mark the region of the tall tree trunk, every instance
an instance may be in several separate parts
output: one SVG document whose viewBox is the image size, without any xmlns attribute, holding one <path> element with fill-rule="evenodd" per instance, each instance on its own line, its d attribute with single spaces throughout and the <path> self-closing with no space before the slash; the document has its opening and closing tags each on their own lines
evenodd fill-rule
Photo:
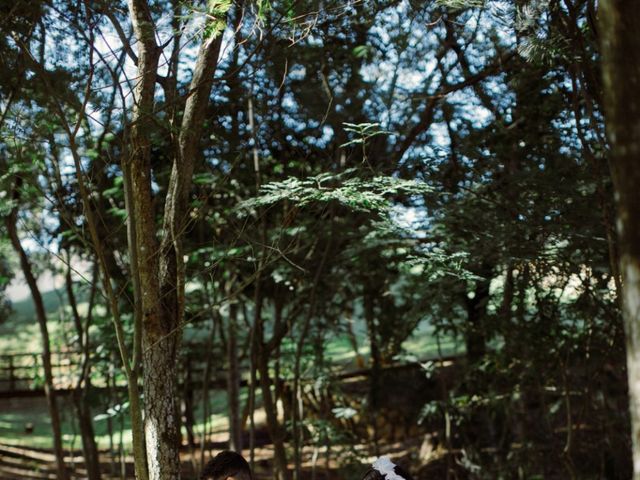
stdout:
<svg viewBox="0 0 640 480">
<path fill-rule="evenodd" d="M 213 348 L 215 340 L 216 324 L 215 317 L 212 317 L 212 323 L 211 328 L 206 345 L 206 356 L 205 367 L 203 377 L 202 400 L 202 429 L 200 449 L 200 469 L 202 470 L 205 465 L 205 451 L 208 439 L 208 432 L 210 409 L 209 387 L 213 360 Z"/>
<path fill-rule="evenodd" d="M 80 429 L 84 460 L 89 480 L 100 480 L 101 476 L 100 469 L 99 455 L 95 439 L 91 411 L 87 396 L 87 392 L 90 387 L 90 353 L 89 330 L 98 279 L 98 270 L 96 264 L 92 278 L 91 290 L 85 326 L 83 326 L 77 306 L 71 273 L 71 256 L 69 252 L 66 274 L 66 287 L 67 295 L 71 309 L 78 338 L 78 345 L 81 351 L 81 368 L 78 380 L 72 393 L 72 397 Z"/>
<path fill-rule="evenodd" d="M 487 264 L 483 263 L 478 274 L 482 278 L 478 279 L 474 290 L 472 298 L 466 298 L 467 316 L 467 328 L 465 341 L 466 343 L 467 357 L 469 364 L 474 364 L 481 360 L 485 353 L 486 349 L 486 337 L 484 321 L 486 314 L 487 305 L 489 300 L 489 290 L 492 272 L 492 268 Z"/>
<path fill-rule="evenodd" d="M 256 330 L 256 337 L 257 348 L 256 357 L 257 369 L 259 374 L 268 431 L 274 446 L 274 480 L 287 480 L 287 460 L 286 451 L 284 446 L 285 436 L 285 432 L 279 422 L 277 412 L 277 407 L 271 389 L 271 381 L 269 371 L 269 356 L 270 350 L 264 342 L 264 337 L 262 313 L 262 306 L 263 300 L 259 289 L 256 295 L 255 319 L 254 329 Z M 258 283 L 257 288 L 260 288 Z"/>
<path fill-rule="evenodd" d="M 142 296 L 142 365 L 145 397 L 144 402 L 145 413 L 144 424 L 146 455 L 149 480 L 180 479 L 179 442 L 179 417 L 176 399 L 176 365 L 177 335 L 171 333 L 176 320 L 163 306 L 174 303 L 161 301 L 159 274 L 158 246 L 151 190 L 151 141 L 153 126 L 153 109 L 155 102 L 155 88 L 160 50 L 155 40 L 155 27 L 149 6 L 145 0 L 129 0 L 128 4 L 135 35 L 138 41 L 138 77 L 134 95 L 134 108 L 130 130 L 129 156 L 123 159 L 123 170 L 130 178 L 132 201 L 127 204 L 128 213 L 134 225 L 136 242 L 128 245 L 131 252 L 135 251 L 137 264 L 132 265 L 132 274 L 139 279 Z"/>
<path fill-rule="evenodd" d="M 237 333 L 237 323 L 238 307 L 236 303 L 232 303 L 229 307 L 229 316 L 227 350 L 228 365 L 227 388 L 229 411 L 229 449 L 240 452 L 242 450 L 242 420 L 240 410 L 240 401 L 239 397 L 240 381 L 240 372 L 238 362 Z"/>
<path fill-rule="evenodd" d="M 379 403 L 382 360 L 379 345 L 374 306 L 374 295 L 378 294 L 372 289 L 368 289 L 363 298 L 364 308 L 364 314 L 369 336 L 371 361 L 371 369 L 369 399 L 369 408 L 370 424 L 373 431 L 373 442 L 375 454 L 379 455 L 378 413 Z"/>
<path fill-rule="evenodd" d="M 184 424 L 187 435 L 187 443 L 192 453 L 192 457 L 195 457 L 194 448 L 196 444 L 194 430 L 195 421 L 194 410 L 195 406 L 194 397 L 193 362 L 192 355 L 187 353 L 185 361 L 185 368 L 186 370 L 183 382 L 183 412 Z"/>
<path fill-rule="evenodd" d="M 135 267 L 142 293 L 143 341 L 144 352 L 142 358 L 145 392 L 145 430 L 147 459 L 150 480 L 180 479 L 179 441 L 179 411 L 176 399 L 177 374 L 176 361 L 184 312 L 184 292 L 185 276 L 182 246 L 182 236 L 187 226 L 189 194 L 196 156 L 210 94 L 226 20 L 217 16 L 225 14 L 230 4 L 222 8 L 213 8 L 207 18 L 204 38 L 199 50 L 177 140 L 164 210 L 163 236 L 158 242 L 151 192 L 151 143 L 158 64 L 161 49 L 156 42 L 154 22 L 148 2 L 144 0 L 129 0 L 128 4 L 135 35 L 138 41 L 138 81 L 134 93 L 134 108 L 130 130 L 130 155 L 124 161 L 123 169 L 130 168 L 133 203 L 126 209 L 135 222 L 136 243 L 128 245 L 130 250 L 136 250 L 138 262 Z"/>
<path fill-rule="evenodd" d="M 91 410 L 87 401 L 86 388 L 76 389 L 72 392 L 72 397 L 80 429 L 85 466 L 87 471 L 87 478 L 90 480 L 101 480 L 99 454 L 95 440 Z"/>
<path fill-rule="evenodd" d="M 619 260 L 622 277 L 622 302 L 626 339 L 628 386 L 629 390 L 633 452 L 634 480 L 640 480 L 640 211 L 640 129 L 640 102 L 637 97 L 640 90 L 640 13 L 637 3 L 623 0 L 601 0 L 600 4 L 601 32 L 603 61 L 604 99 L 607 133 L 612 148 L 611 165 L 617 211 L 617 228 L 620 250 Z"/>
<path fill-rule="evenodd" d="M 28 257 L 19 239 L 17 231 L 17 212 L 15 208 L 5 219 L 5 224 L 12 246 L 19 257 L 22 271 L 27 283 L 35 306 L 36 316 L 41 333 L 42 351 L 41 355 L 45 379 L 44 388 L 51 422 L 54 452 L 56 460 L 58 479 L 63 480 L 69 480 L 69 474 L 65 465 L 61 429 L 60 419 L 53 382 L 50 343 L 46 313 L 42 297 Z"/>
<path fill-rule="evenodd" d="M 147 328 L 143 338 L 145 351 L 143 357 L 144 390 L 145 394 L 145 435 L 149 478 L 153 480 L 180 479 L 180 466 L 179 451 L 181 440 L 179 425 L 179 406 L 177 400 L 176 378 L 177 374 L 176 363 L 177 335 L 164 336 L 162 330 Z"/>
</svg>

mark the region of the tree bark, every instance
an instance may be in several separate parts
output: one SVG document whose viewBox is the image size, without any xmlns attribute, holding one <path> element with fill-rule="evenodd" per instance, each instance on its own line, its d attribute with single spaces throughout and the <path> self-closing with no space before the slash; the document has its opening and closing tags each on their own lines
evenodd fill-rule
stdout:
<svg viewBox="0 0 640 480">
<path fill-rule="evenodd" d="M 184 312 L 184 292 L 185 274 L 181 240 L 188 221 L 188 199 L 195 160 L 222 39 L 220 28 L 224 28 L 226 20 L 217 16 L 227 13 L 217 10 L 208 15 L 206 33 L 198 55 L 187 99 L 173 162 L 164 211 L 163 236 L 159 243 L 157 239 L 151 191 L 151 135 L 159 56 L 162 50 L 155 41 L 155 26 L 147 0 L 128 0 L 129 10 L 138 44 L 138 82 L 134 91 L 134 107 L 130 132 L 130 155 L 125 160 L 131 176 L 132 204 L 127 208 L 135 220 L 136 243 L 128 247 L 136 250 L 138 263 L 136 267 L 142 293 L 143 339 L 143 353 L 142 358 L 145 392 L 145 433 L 149 479 L 180 479 L 179 448 L 180 444 L 179 411 L 176 399 L 176 361 Z"/>
<path fill-rule="evenodd" d="M 637 97 L 640 87 L 640 11 L 636 3 L 622 0 L 602 0 L 599 5 L 601 21 L 601 34 L 603 61 L 604 99 L 607 134 L 612 150 L 610 159 L 617 211 L 617 228 L 620 251 L 619 263 L 622 276 L 622 304 L 626 339 L 628 386 L 629 390 L 634 473 L 634 480 L 640 480 L 640 221 L 638 209 L 640 205 L 640 119 L 640 102 Z"/>
<path fill-rule="evenodd" d="M 256 332 L 256 343 L 257 345 L 256 360 L 264 406 L 269 434 L 274 446 L 274 480 L 287 480 L 287 457 L 284 445 L 285 437 L 285 432 L 279 422 L 277 412 L 277 407 L 271 389 L 271 381 L 269 371 L 269 354 L 271 350 L 264 342 L 264 335 L 262 313 L 262 309 L 263 299 L 260 292 L 256 293 L 255 320 L 254 328 Z"/>
<path fill-rule="evenodd" d="M 72 396 L 79 426 L 82 441 L 84 461 L 87 472 L 87 478 L 90 480 L 101 480 L 99 454 L 95 440 L 91 410 L 87 401 L 86 390 L 84 389 L 74 389 Z"/>
<path fill-rule="evenodd" d="M 138 40 L 138 82 L 134 91 L 134 107 L 130 129 L 129 156 L 123 160 L 123 169 L 130 174 L 132 203 L 127 205 L 128 213 L 134 221 L 136 242 L 128 246 L 130 250 L 135 251 L 138 261 L 131 269 L 140 281 L 143 329 L 142 336 L 143 353 L 142 357 L 145 398 L 145 415 L 144 424 L 146 455 L 149 478 L 154 480 L 180 478 L 179 447 L 180 443 L 178 406 L 176 400 L 176 335 L 166 335 L 175 323 L 173 318 L 168 317 L 162 307 L 158 269 L 158 247 L 151 191 L 151 134 L 156 80 L 160 50 L 155 41 L 155 28 L 148 4 L 143 0 L 129 0 L 129 8 L 135 34 Z"/>
</svg>

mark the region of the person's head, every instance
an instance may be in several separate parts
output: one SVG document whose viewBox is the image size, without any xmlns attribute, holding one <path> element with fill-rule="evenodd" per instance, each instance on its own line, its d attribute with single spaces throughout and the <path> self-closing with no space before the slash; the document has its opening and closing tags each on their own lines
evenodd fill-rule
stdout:
<svg viewBox="0 0 640 480">
<path fill-rule="evenodd" d="M 366 471 L 361 480 L 413 480 L 412 476 L 403 468 L 395 464 L 386 456 L 382 456 L 375 461 L 370 469 Z"/>
<path fill-rule="evenodd" d="M 252 475 L 248 462 L 239 454 L 232 451 L 222 451 L 207 463 L 200 476 L 200 480 L 252 480 Z"/>
</svg>

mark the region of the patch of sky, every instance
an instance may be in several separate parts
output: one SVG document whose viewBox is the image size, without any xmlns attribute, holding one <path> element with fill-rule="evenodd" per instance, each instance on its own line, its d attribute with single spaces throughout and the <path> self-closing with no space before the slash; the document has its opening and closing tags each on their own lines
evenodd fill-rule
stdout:
<svg viewBox="0 0 640 480">
<path fill-rule="evenodd" d="M 301 81 L 305 79 L 306 75 L 306 68 L 302 65 L 297 64 L 295 65 L 294 65 L 289 68 L 288 75 L 289 79 L 296 81 Z"/>
<path fill-rule="evenodd" d="M 425 238 L 427 234 L 425 227 L 429 222 L 427 210 L 422 206 L 407 206 L 400 204 L 395 204 L 392 208 L 390 214 L 393 221 L 401 228 L 410 232 L 415 238 Z"/>
<path fill-rule="evenodd" d="M 428 142 L 418 142 L 408 149 L 403 158 L 422 158 L 425 164 L 437 162 L 439 158 L 444 158 L 448 157 L 450 150 L 450 142 L 445 123 L 434 122 L 431 126 L 428 132 Z"/>
<path fill-rule="evenodd" d="M 75 165 L 70 151 L 66 148 L 61 151 L 61 155 L 58 159 L 60 171 L 61 175 L 66 176 L 75 176 Z M 67 139 L 66 134 L 58 133 L 54 135 L 55 140 L 58 145 L 64 145 L 67 143 Z M 86 168 L 88 164 L 85 158 L 85 161 L 82 167 Z"/>
<path fill-rule="evenodd" d="M 296 112 L 298 108 L 298 104 L 295 100 L 295 97 L 290 93 L 288 92 L 283 96 L 281 104 L 283 108 L 284 108 L 290 112 Z"/>
<path fill-rule="evenodd" d="M 86 54 L 84 40 L 79 40 L 77 36 L 67 34 L 66 27 L 68 23 L 68 19 L 61 17 L 59 13 L 52 8 L 49 13 L 49 24 L 47 30 L 48 34 L 45 39 L 43 62 L 44 60 L 44 67 L 48 70 L 52 70 L 56 69 L 58 64 L 68 65 L 77 65 L 80 58 L 83 62 L 89 60 Z"/>
<path fill-rule="evenodd" d="M 223 38 L 221 46 L 219 61 L 224 62 L 228 61 L 231 59 L 235 45 L 235 37 L 233 29 L 227 28 L 223 33 Z"/>
<path fill-rule="evenodd" d="M 446 124 L 439 122 L 432 124 L 432 125 L 429 131 L 431 138 L 431 142 L 432 146 L 442 149 L 448 150 L 450 146 L 450 140 L 447 129 Z"/>
<path fill-rule="evenodd" d="M 466 120 L 475 128 L 480 129 L 486 127 L 493 119 L 493 113 L 483 105 L 478 97 L 465 90 L 462 91 L 454 92 L 448 97 L 452 103 L 456 103 L 456 109 L 462 116 Z"/>
<path fill-rule="evenodd" d="M 54 231 L 59 227 L 59 223 L 54 215 L 52 215 L 49 208 L 44 208 L 41 213 L 23 213 L 20 218 L 21 220 L 18 225 L 20 233 L 20 238 L 22 246 L 28 254 L 41 253 L 50 254 L 48 253 L 56 254 L 58 251 L 58 246 L 47 232 Z"/>
<path fill-rule="evenodd" d="M 319 140 L 325 144 L 327 144 L 333 139 L 334 135 L 334 131 L 333 128 L 325 124 L 322 128 L 322 136 Z"/>
<path fill-rule="evenodd" d="M 301 132 L 305 129 L 307 124 L 305 122 L 298 119 L 292 116 L 287 115 L 283 117 L 283 121 L 287 127 L 297 132 Z"/>
<path fill-rule="evenodd" d="M 324 46 L 324 42 L 321 36 L 317 35 L 313 33 L 310 33 L 305 39 L 304 41 L 305 45 L 310 46 L 314 46 L 319 48 Z"/>
</svg>

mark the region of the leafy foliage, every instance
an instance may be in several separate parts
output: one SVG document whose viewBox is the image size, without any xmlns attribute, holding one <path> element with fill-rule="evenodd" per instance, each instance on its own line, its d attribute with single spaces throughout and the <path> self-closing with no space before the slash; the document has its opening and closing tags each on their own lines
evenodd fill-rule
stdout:
<svg viewBox="0 0 640 480">
<path fill-rule="evenodd" d="M 252 3 L 212 0 L 205 3 L 151 2 L 163 59 L 149 133 L 154 229 L 165 234 L 162 209 L 178 139 L 175 129 L 189 91 L 193 62 L 192 37 L 225 35 L 197 152 L 181 244 L 186 262 L 186 314 L 177 331 L 186 338 L 183 360 L 209 351 L 210 371 L 221 367 L 234 324 L 241 364 L 266 354 L 261 374 L 286 413 L 270 430 L 287 429 L 294 463 L 303 446 L 326 447 L 328 457 L 350 461 L 363 453 L 351 447 L 437 434 L 437 452 L 415 477 L 430 478 L 429 468 L 441 468 L 443 478 L 592 478 L 629 478 L 627 411 L 624 389 L 624 344 L 619 313 L 611 180 L 607 168 L 608 146 L 604 140 L 597 34 L 592 19 L 596 2 L 439 0 L 435 2 L 267 0 Z M 17 209 L 21 238 L 32 239 L 30 255 L 41 271 L 53 269 L 52 256 L 68 253 L 79 266 L 96 261 L 87 234 L 86 211 L 96 212 L 109 275 L 119 295 L 129 347 L 134 309 L 122 166 L 130 155 L 131 57 L 112 20 L 131 30 L 123 3 L 86 6 L 56 0 L 3 6 L 0 47 L 2 114 L 0 157 L 0 217 Z M 124 374 L 115 367 L 116 340 L 102 295 L 97 294 L 90 336 L 96 386 Z M 91 93 L 75 139 L 91 194 L 90 206 L 81 203 L 63 119 L 78 119 L 85 91 Z M 113 399 L 110 405 L 99 404 L 98 421 L 120 418 L 125 399 Z M 17 266 L 0 262 L 0 291 Z M 367 373 L 347 383 L 341 380 L 353 369 Z M 89 31 L 102 39 L 91 49 L 87 43 Z M 216 19 L 203 32 L 201 21 L 206 14 Z M 165 95 L 173 81 L 177 99 Z M 172 52 L 185 53 L 172 65 Z M 16 39 L 34 55 L 25 56 Z M 33 66 L 42 55 L 44 69 Z M 305 417 L 296 419 L 301 404 Z"/>
<path fill-rule="evenodd" d="M 350 178 L 356 170 L 349 170 L 342 173 L 336 174 L 326 173 L 303 179 L 292 177 L 280 182 L 271 182 L 261 187 L 260 196 L 246 200 L 240 204 L 240 208 L 247 209 L 271 205 L 286 200 L 302 207 L 315 203 L 324 203 L 335 202 L 357 211 L 366 212 L 387 212 L 392 205 L 388 197 L 400 194 L 416 195 L 428 193 L 433 190 L 424 183 L 414 180 L 404 180 L 393 177 L 375 177 L 371 179 Z"/>
</svg>

